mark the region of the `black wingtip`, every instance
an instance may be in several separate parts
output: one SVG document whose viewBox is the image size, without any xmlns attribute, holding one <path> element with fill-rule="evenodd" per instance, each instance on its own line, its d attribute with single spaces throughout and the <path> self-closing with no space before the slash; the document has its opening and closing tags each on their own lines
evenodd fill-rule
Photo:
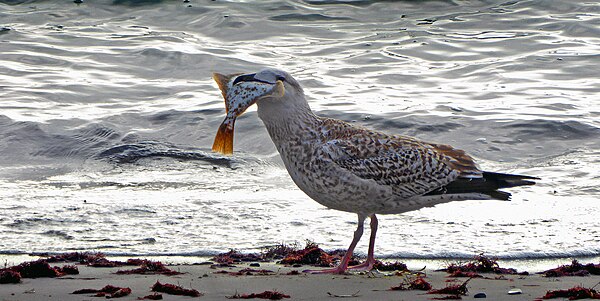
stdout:
<svg viewBox="0 0 600 301">
<path fill-rule="evenodd" d="M 484 172 L 483 174 L 484 178 L 489 177 L 489 178 L 493 178 L 507 180 L 541 180 L 541 178 L 537 177 L 521 175 L 513 174 L 502 173 L 492 172 Z"/>
<path fill-rule="evenodd" d="M 540 180 L 540 178 L 529 176 L 510 174 L 490 172 L 484 172 L 483 177 L 486 181 L 495 183 L 498 185 L 497 189 L 514 187 L 521 186 L 535 185 L 537 183 L 532 180 Z"/>
<path fill-rule="evenodd" d="M 496 190 L 494 191 L 485 192 L 485 193 L 494 199 L 506 201 L 510 201 L 511 199 L 512 194 L 507 192 Z"/>
</svg>

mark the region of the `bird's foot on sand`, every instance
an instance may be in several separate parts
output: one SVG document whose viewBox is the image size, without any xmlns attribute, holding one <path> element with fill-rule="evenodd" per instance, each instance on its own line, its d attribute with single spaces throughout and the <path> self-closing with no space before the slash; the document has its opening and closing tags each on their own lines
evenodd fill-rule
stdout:
<svg viewBox="0 0 600 301">
<path fill-rule="evenodd" d="M 373 261 L 367 260 L 367 261 L 358 265 L 348 267 L 349 270 L 362 271 L 371 271 L 373 268 L 375 263 L 374 259 Z"/>
<path fill-rule="evenodd" d="M 338 267 L 330 269 L 312 270 L 306 270 L 302 271 L 305 273 L 314 274 L 346 274 L 347 272 L 347 267 L 343 267 L 339 266 Z"/>
</svg>

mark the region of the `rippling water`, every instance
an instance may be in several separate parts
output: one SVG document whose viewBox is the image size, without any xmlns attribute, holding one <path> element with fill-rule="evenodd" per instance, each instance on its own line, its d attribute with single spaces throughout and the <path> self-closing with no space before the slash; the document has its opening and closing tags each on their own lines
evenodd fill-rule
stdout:
<svg viewBox="0 0 600 301">
<path fill-rule="evenodd" d="M 593 1 L 259 1 L 98 1 L 33 1 L 1 0 L 0 11 L 0 253 L 51 252 L 90 250 L 116 254 L 203 254 L 235 248 L 252 251 L 260 246 L 311 239 L 330 249 L 347 247 L 356 224 L 354 215 L 325 209 L 300 192 L 289 178 L 254 110 L 238 120 L 234 159 L 210 153 L 213 136 L 224 115 L 222 99 L 210 72 L 251 72 L 269 65 L 290 71 L 304 87 L 315 112 L 391 133 L 413 135 L 425 140 L 452 144 L 473 154 L 484 169 L 527 174 L 544 178 L 537 186 L 513 189 L 513 201 L 469 201 L 446 204 L 401 215 L 381 216 L 377 247 L 378 255 L 424 258 L 467 257 L 479 252 L 507 258 L 545 258 L 557 256 L 600 256 L 600 5 Z M 366 237 L 358 247 L 366 251 Z"/>
</svg>

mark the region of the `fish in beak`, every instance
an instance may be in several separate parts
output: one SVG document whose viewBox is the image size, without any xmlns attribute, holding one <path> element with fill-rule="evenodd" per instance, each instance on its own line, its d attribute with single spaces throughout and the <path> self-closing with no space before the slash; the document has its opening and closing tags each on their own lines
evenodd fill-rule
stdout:
<svg viewBox="0 0 600 301">
<path fill-rule="evenodd" d="M 212 148 L 213 151 L 228 155 L 233 154 L 233 147 L 234 127 L 236 118 L 241 115 L 251 106 L 262 98 L 270 97 L 274 96 L 279 97 L 283 96 L 285 92 L 284 84 L 281 80 L 277 80 L 273 83 L 257 79 L 253 76 L 256 74 L 248 74 L 244 75 L 240 74 L 225 75 L 217 73 L 213 73 L 213 78 L 219 87 L 223 96 L 225 101 L 226 115 L 225 119 L 220 126 L 217 132 Z"/>
</svg>

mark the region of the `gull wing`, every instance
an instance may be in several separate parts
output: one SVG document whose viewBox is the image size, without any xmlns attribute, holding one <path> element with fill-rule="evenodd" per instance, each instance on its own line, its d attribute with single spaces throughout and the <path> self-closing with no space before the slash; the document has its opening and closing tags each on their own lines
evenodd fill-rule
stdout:
<svg viewBox="0 0 600 301">
<path fill-rule="evenodd" d="M 372 180 L 380 185 L 389 186 L 397 197 L 406 198 L 423 195 L 442 188 L 459 178 L 472 179 L 482 178 L 482 173 L 471 157 L 464 152 L 447 145 L 426 143 L 413 138 L 402 136 L 390 136 L 385 134 L 356 127 L 344 122 L 327 118 L 324 122 L 322 131 L 324 137 L 322 149 L 335 164 L 341 168 L 364 180 Z"/>
</svg>

